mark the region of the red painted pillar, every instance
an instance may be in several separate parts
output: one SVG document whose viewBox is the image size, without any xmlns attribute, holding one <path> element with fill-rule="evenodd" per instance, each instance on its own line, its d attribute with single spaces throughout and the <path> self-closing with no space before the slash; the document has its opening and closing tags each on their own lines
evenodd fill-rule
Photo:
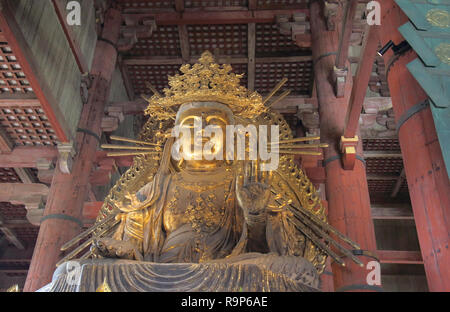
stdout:
<svg viewBox="0 0 450 312">
<path fill-rule="evenodd" d="M 450 291 L 450 255 L 449 246 L 450 224 L 450 184 L 430 109 L 429 107 L 415 114 L 402 125 L 399 131 L 399 138 L 416 226 L 427 278 L 429 291 Z M 392 99 L 395 116 L 397 121 L 413 106 L 420 103 L 427 98 L 426 94 L 405 66 L 417 57 L 416 52 L 410 51 L 399 58 L 390 68 L 388 75 L 388 82 Z M 400 26 L 406 23 L 408 19 L 393 0 L 384 0 L 382 4 L 382 16 L 381 33 L 382 43 L 386 43 L 392 39 L 397 45 L 404 40 L 398 30 Z M 384 55 L 385 63 L 389 64 L 394 54 L 390 51 Z"/>
<path fill-rule="evenodd" d="M 324 154 L 327 178 L 326 183 L 326 191 L 329 208 L 329 220 L 330 224 L 359 244 L 363 250 L 374 252 L 376 248 L 373 223 L 371 217 L 369 194 L 364 163 L 359 159 L 357 159 L 353 170 L 344 170 L 340 160 L 339 143 L 344 130 L 347 109 L 351 92 L 351 73 L 347 78 L 345 96 L 341 98 L 336 98 L 331 81 L 332 73 L 338 47 L 338 37 L 336 32 L 327 31 L 321 5 L 318 1 L 310 3 L 310 18 L 312 37 L 315 79 L 319 104 L 321 123 L 321 135 L 322 141 L 329 143 L 330 147 L 326 149 Z M 364 264 L 363 268 L 347 259 L 347 266 L 343 267 L 333 262 L 332 267 L 335 291 L 381 291 L 381 286 L 368 285 L 366 279 L 369 272 L 366 268 L 366 264 L 374 259 L 362 255 L 360 259 Z M 361 143 L 357 151 L 361 156 Z"/>
<path fill-rule="evenodd" d="M 79 128 L 90 130 L 94 135 L 84 132 L 78 132 L 76 139 L 76 147 L 77 153 L 75 157 L 71 175 L 60 172 L 58 164 L 53 178 L 43 218 L 24 289 L 24 291 L 35 291 L 50 282 L 57 263 L 61 258 L 60 247 L 80 232 L 83 206 L 86 198 L 89 179 L 99 142 L 95 135 L 101 137 L 101 120 L 104 114 L 105 103 L 108 99 L 110 86 L 117 59 L 117 51 L 114 45 L 118 42 L 121 22 L 121 15 L 118 10 L 110 9 L 106 15 L 104 28 L 101 39 L 97 43 L 91 74 L 95 77 L 94 83 L 90 90 L 89 102 L 84 106 L 79 123 Z"/>
</svg>

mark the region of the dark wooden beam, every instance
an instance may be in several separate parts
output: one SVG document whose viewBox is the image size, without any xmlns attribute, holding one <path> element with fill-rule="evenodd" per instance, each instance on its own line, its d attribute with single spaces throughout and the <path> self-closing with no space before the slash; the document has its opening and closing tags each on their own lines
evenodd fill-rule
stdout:
<svg viewBox="0 0 450 312">
<path fill-rule="evenodd" d="M 369 82 L 375 60 L 376 52 L 378 45 L 378 26 L 371 26 L 364 40 L 362 51 L 362 56 L 359 63 L 351 94 L 349 106 L 347 110 L 346 121 L 344 132 L 344 138 L 352 138 L 356 136 L 357 128 L 358 130 L 360 116 L 366 95 Z"/>
<path fill-rule="evenodd" d="M 4 225 L 4 221 L 0 215 L 0 231 L 2 231 L 5 236 L 7 240 L 19 249 L 24 250 L 25 248 L 24 244 L 18 238 L 14 231 L 10 229 L 6 226 Z"/>
<path fill-rule="evenodd" d="M 122 75 L 122 79 L 124 83 L 127 94 L 129 99 L 132 100 L 135 98 L 134 88 L 133 88 L 130 77 L 128 69 L 128 68 L 125 63 L 124 65 L 123 59 L 121 55 L 119 55 L 118 58 L 118 65 Z"/>
<path fill-rule="evenodd" d="M 79 69 L 82 74 L 88 73 L 89 69 L 88 64 L 80 48 L 80 44 L 76 40 L 71 28 L 67 23 L 67 12 L 63 6 L 62 1 L 58 0 L 52 0 L 52 3 L 60 24 L 63 30 L 73 55 L 75 59 Z"/>
<path fill-rule="evenodd" d="M 255 79 L 256 59 L 255 55 L 256 47 L 256 27 L 255 23 L 251 23 L 249 24 L 248 25 L 248 77 L 247 75 L 248 83 L 248 90 L 250 91 L 254 91 L 255 85 Z"/>
<path fill-rule="evenodd" d="M 377 250 L 377 254 L 380 260 L 380 263 L 401 264 L 423 264 L 422 256 L 420 251 L 407 251 L 381 250 Z"/>
<path fill-rule="evenodd" d="M 21 93 L 10 94 L 4 93 L 0 95 L 0 108 L 21 107 L 40 107 L 41 105 L 39 99 L 36 98 L 35 94 L 31 93 L 27 94 Z"/>
<path fill-rule="evenodd" d="M 5 128 L 1 127 L 0 128 L 0 153 L 9 153 L 13 150 L 14 144 L 11 140 L 6 131 Z"/>
<path fill-rule="evenodd" d="M 248 9 L 251 10 L 256 10 L 258 5 L 257 0 L 249 0 L 248 3 Z"/>
<path fill-rule="evenodd" d="M 372 204 L 371 207 L 372 219 L 389 220 L 415 220 L 411 209 L 408 205 L 400 204 L 396 204 L 382 205 Z"/>
<path fill-rule="evenodd" d="M 147 18 L 155 18 L 157 25 L 187 25 L 236 24 L 261 23 L 270 23 L 275 21 L 275 16 L 286 14 L 290 15 L 301 12 L 308 14 L 309 10 L 305 8 L 295 9 L 286 9 L 264 10 L 251 11 L 246 8 L 228 11 L 221 8 L 220 10 L 216 9 L 215 11 L 205 10 L 186 10 L 182 13 L 168 10 L 158 12 L 154 10 L 143 13 L 124 13 L 123 15 L 126 20 L 133 20 L 138 21 Z"/>
<path fill-rule="evenodd" d="M 131 57 L 124 60 L 125 65 L 180 65 L 184 62 L 182 58 L 172 57 L 148 57 Z M 263 57 L 255 58 L 255 63 L 291 63 L 312 61 L 312 56 L 307 55 L 305 56 L 296 56 L 274 57 Z M 215 58 L 218 63 L 238 64 L 242 64 L 249 63 L 249 57 L 234 57 L 220 56 Z M 188 63 L 194 63 L 198 61 L 198 57 L 191 57 Z"/>
<path fill-rule="evenodd" d="M 186 9 L 185 8 L 184 0 L 175 0 L 175 11 L 178 12 L 182 12 Z"/>
<path fill-rule="evenodd" d="M 187 63 L 190 59 L 190 50 L 189 37 L 187 27 L 186 25 L 179 25 L 178 28 L 180 44 L 181 49 L 182 61 Z"/>
<path fill-rule="evenodd" d="M 35 57 L 30 48 L 9 6 L 8 1 L 0 0 L 0 27 L 5 38 L 12 49 L 22 69 L 39 101 L 55 132 L 61 142 L 68 142 L 70 139 L 70 132 L 68 128 L 69 123 L 67 123 L 64 116 L 61 111 L 57 102 L 52 93 L 50 86 L 47 84 L 42 72 L 39 71 L 35 61 Z"/>
<path fill-rule="evenodd" d="M 399 192 L 404 180 L 405 176 L 405 169 L 403 168 L 400 174 L 397 179 L 396 183 L 392 192 L 391 195 L 392 198 L 395 198 Z"/>
<path fill-rule="evenodd" d="M 35 183 L 37 182 L 31 172 L 29 168 L 14 168 L 14 169 L 16 173 L 19 177 L 20 178 L 22 183 L 26 183 L 28 184 Z"/>
<path fill-rule="evenodd" d="M 26 168 L 35 168 L 38 160 L 42 158 L 49 159 L 55 159 L 59 153 L 55 147 L 30 147 L 20 146 L 13 149 L 11 153 L 0 154 L 0 167 Z"/>
</svg>

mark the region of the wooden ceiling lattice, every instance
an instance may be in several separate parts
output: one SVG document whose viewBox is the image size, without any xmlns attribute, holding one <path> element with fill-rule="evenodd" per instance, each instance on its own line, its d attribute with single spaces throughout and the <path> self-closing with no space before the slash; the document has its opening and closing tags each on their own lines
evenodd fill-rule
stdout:
<svg viewBox="0 0 450 312">
<path fill-rule="evenodd" d="M 22 182 L 20 178 L 15 171 L 14 168 L 0 168 L 0 183 L 20 183 Z"/>
<path fill-rule="evenodd" d="M 282 53 L 284 54 L 288 53 L 297 54 L 301 52 L 307 51 L 309 49 L 303 49 L 297 46 L 290 36 L 282 35 L 279 30 L 277 25 L 272 23 L 257 23 L 256 26 L 256 50 L 257 56 L 260 55 L 264 56 L 264 54 Z"/>
<path fill-rule="evenodd" d="M 186 8 L 192 8 L 213 7 L 244 7 L 248 5 L 248 1 L 246 0 L 186 0 L 184 4 Z"/>
<path fill-rule="evenodd" d="M 15 232 L 18 238 L 25 241 L 29 242 L 33 242 L 36 240 L 39 233 L 39 227 L 35 226 L 29 226 L 25 227 L 18 227 L 14 229 Z"/>
<path fill-rule="evenodd" d="M 23 205 L 14 205 L 8 202 L 0 202 L 0 217 L 1 215 L 4 220 L 25 220 L 27 212 L 25 206 Z"/>
<path fill-rule="evenodd" d="M 373 195 L 374 194 L 380 195 L 383 194 L 389 196 L 394 188 L 396 183 L 396 182 L 395 178 L 391 180 L 382 180 L 384 181 L 376 180 L 368 180 L 368 185 L 369 193 Z M 408 193 L 408 187 L 405 179 L 402 184 L 399 193 Z"/>
<path fill-rule="evenodd" d="M 33 93 L 30 83 L 26 78 L 25 74 L 22 70 L 21 66 L 18 62 L 13 50 L 11 48 L 6 42 L 0 42 L 0 93 L 5 94 L 14 94 Z"/>
<path fill-rule="evenodd" d="M 167 8 L 174 8 L 175 6 L 175 0 L 116 0 L 117 3 L 122 6 L 123 9 L 146 9 Z"/>
<path fill-rule="evenodd" d="M 247 24 L 236 24 L 232 25 L 188 25 L 187 29 L 189 37 L 189 42 L 191 55 L 201 55 L 204 51 L 208 50 L 213 53 L 221 55 L 247 55 L 248 50 L 247 46 L 248 42 L 247 28 L 248 28 Z"/>
<path fill-rule="evenodd" d="M 37 146 L 53 146 L 57 144 L 58 139 L 52 126 L 41 107 L 12 107 L 8 108 L 0 108 L 0 123 L 4 128 L 9 136 L 16 145 Z"/>
<path fill-rule="evenodd" d="M 284 63 L 256 63 L 256 70 L 255 89 L 262 94 L 269 93 L 277 83 L 284 78 L 288 78 L 288 81 L 283 88 L 291 90 L 291 95 L 305 95 L 310 96 L 313 76 L 312 67 L 312 61 L 304 61 L 306 62 Z"/>
<path fill-rule="evenodd" d="M 372 139 L 363 139 L 363 150 L 366 151 L 400 151 L 399 139 L 386 139 L 374 138 Z"/>
<path fill-rule="evenodd" d="M 294 5 L 300 5 L 305 8 L 307 8 L 309 1 L 310 0 L 257 0 L 257 6 L 261 8 L 268 7 L 276 7 L 276 6 L 280 7 Z"/>
<path fill-rule="evenodd" d="M 384 158 L 372 158 L 366 159 L 366 170 L 368 174 L 387 175 L 399 175 L 403 168 L 403 160 L 400 158 L 388 158 L 382 157 Z"/>
<path fill-rule="evenodd" d="M 152 36 L 148 38 L 140 38 L 133 48 L 128 54 L 135 56 L 177 56 L 181 54 L 180 42 L 179 38 L 178 27 L 173 25 L 164 26 L 160 25 L 152 34 Z"/>
<path fill-rule="evenodd" d="M 178 68 L 179 70 L 180 65 L 133 65 L 128 67 L 129 74 L 136 94 L 148 94 L 152 92 L 146 87 L 145 82 L 148 82 L 161 92 L 164 88 L 168 87 L 168 75 L 172 76 L 179 73 Z"/>
<path fill-rule="evenodd" d="M 151 91 L 147 88 L 145 83 L 148 82 L 154 86 L 158 91 L 162 92 L 164 88 L 168 88 L 168 76 L 172 76 L 176 74 L 180 74 L 179 69 L 181 65 L 174 64 L 169 65 L 132 65 L 128 66 L 129 75 L 133 85 L 136 94 L 151 94 Z M 240 81 L 241 86 L 247 86 L 247 64 L 233 64 L 232 67 L 234 73 L 239 74 L 244 74 Z"/>
</svg>

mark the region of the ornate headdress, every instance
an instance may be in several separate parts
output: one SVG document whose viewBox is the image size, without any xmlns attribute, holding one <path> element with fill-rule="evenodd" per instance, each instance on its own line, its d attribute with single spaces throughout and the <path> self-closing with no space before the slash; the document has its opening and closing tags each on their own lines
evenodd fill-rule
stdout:
<svg viewBox="0 0 450 312">
<path fill-rule="evenodd" d="M 164 96 L 155 91 L 153 96 L 149 99 L 145 99 L 150 103 L 144 113 L 158 120 L 164 120 L 169 118 L 174 119 L 179 106 L 185 103 L 192 102 L 215 101 L 227 105 L 235 115 L 244 118 L 254 118 L 267 110 L 263 103 L 262 98 L 257 92 L 251 92 L 246 88 L 240 85 L 240 79 L 244 76 L 232 73 L 232 67 L 228 64 L 219 65 L 215 62 L 214 58 L 210 52 L 206 51 L 202 55 L 197 63 L 192 66 L 188 64 L 182 65 L 180 69 L 182 75 L 169 76 L 169 89 L 164 89 Z"/>
</svg>

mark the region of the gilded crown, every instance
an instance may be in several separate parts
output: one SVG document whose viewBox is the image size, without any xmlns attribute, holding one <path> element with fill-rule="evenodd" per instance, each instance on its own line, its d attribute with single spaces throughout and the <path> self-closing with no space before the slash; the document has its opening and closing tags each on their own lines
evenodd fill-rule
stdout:
<svg viewBox="0 0 450 312">
<path fill-rule="evenodd" d="M 182 65 L 180 69 L 182 75 L 169 76 L 169 84 L 170 88 L 163 90 L 164 96 L 155 91 L 153 96 L 149 99 L 145 99 L 150 103 L 144 113 L 158 120 L 171 118 L 175 119 L 176 112 L 179 106 L 185 103 L 194 102 L 214 101 L 222 103 L 228 106 L 233 112 L 237 116 L 244 118 L 254 118 L 267 110 L 263 103 L 262 98 L 257 92 L 251 92 L 246 88 L 240 85 L 240 79 L 244 76 L 241 74 L 233 74 L 231 65 L 227 64 L 220 65 L 216 63 L 214 58 L 210 52 L 206 51 L 202 55 L 196 64 L 192 66 L 188 64 Z"/>
</svg>

